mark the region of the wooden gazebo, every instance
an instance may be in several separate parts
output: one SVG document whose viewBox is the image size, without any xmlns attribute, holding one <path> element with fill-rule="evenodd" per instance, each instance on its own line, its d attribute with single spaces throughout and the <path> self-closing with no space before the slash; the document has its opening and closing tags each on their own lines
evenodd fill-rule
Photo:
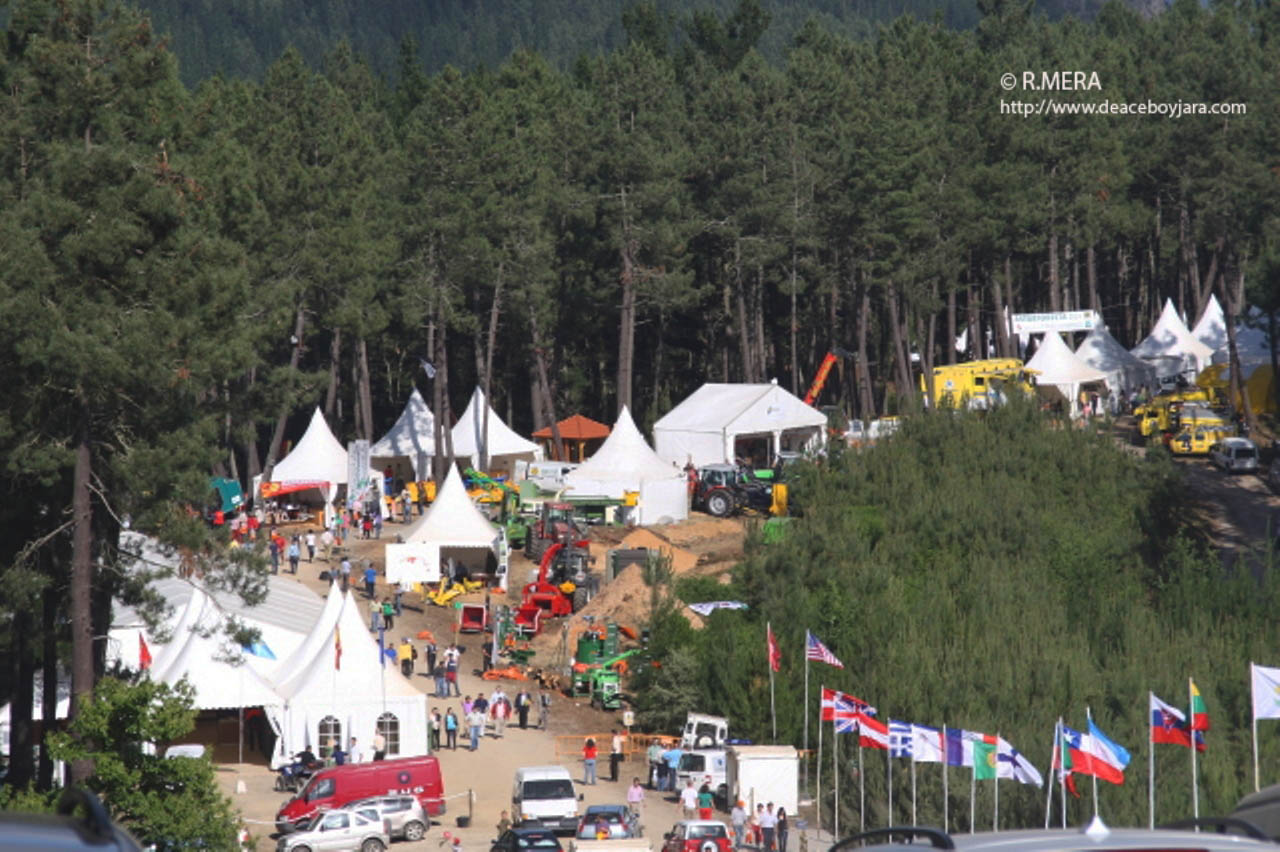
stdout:
<svg viewBox="0 0 1280 852">
<path fill-rule="evenodd" d="M 579 414 L 575 414 L 557 423 L 561 443 L 561 447 L 556 448 L 551 427 L 545 427 L 532 433 L 532 438 L 543 445 L 546 458 L 550 459 L 577 462 L 582 462 L 596 451 L 610 433 L 610 427 Z"/>
</svg>

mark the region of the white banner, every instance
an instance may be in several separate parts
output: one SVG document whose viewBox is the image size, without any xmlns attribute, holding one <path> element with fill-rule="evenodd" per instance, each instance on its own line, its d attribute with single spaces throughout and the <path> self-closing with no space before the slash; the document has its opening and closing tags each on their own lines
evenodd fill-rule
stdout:
<svg viewBox="0 0 1280 852">
<path fill-rule="evenodd" d="M 386 575 L 388 584 L 437 583 L 440 579 L 441 573 L 440 569 L 439 546 L 427 543 L 386 544 L 385 551 Z"/>
<path fill-rule="evenodd" d="M 1090 331 L 1102 324 L 1099 315 L 1094 311 L 1071 311 L 1067 312 L 1026 314 L 1012 314 L 1013 333 L 1021 335 L 1050 332 Z"/>
</svg>

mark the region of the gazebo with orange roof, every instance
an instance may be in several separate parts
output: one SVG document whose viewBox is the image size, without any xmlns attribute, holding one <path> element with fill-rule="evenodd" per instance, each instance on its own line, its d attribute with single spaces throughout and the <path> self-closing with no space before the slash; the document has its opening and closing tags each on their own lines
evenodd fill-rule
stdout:
<svg viewBox="0 0 1280 852">
<path fill-rule="evenodd" d="M 543 443 L 547 457 L 551 459 L 578 462 L 582 462 L 597 450 L 610 433 L 610 427 L 579 414 L 575 414 L 557 423 L 562 445 L 558 453 L 555 446 L 551 427 L 545 427 L 532 433 L 532 438 Z"/>
</svg>

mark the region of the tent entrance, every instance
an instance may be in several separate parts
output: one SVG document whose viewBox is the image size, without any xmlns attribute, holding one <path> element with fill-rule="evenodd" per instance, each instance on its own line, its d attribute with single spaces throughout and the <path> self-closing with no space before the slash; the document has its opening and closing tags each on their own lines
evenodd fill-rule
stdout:
<svg viewBox="0 0 1280 852">
<path fill-rule="evenodd" d="M 242 759 L 245 763 L 268 766 L 276 744 L 277 736 L 261 707 L 243 709 L 243 744 L 240 739 L 241 729 L 241 712 L 237 709 L 204 710 L 197 714 L 194 730 L 183 740 L 187 742 L 201 743 L 212 746 L 211 759 L 217 763 L 235 763 Z"/>
</svg>

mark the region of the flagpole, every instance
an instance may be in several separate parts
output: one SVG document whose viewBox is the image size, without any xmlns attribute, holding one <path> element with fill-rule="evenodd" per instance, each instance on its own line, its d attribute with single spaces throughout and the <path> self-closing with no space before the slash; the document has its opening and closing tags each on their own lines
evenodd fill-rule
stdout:
<svg viewBox="0 0 1280 852">
<path fill-rule="evenodd" d="M 994 801 L 993 808 L 993 832 L 998 832 L 999 829 L 998 824 L 999 788 L 998 784 L 999 780 L 999 744 L 1001 737 L 998 731 L 997 735 L 995 775 L 993 779 L 993 797 Z"/>
<path fill-rule="evenodd" d="M 767 622 L 767 631 L 768 635 L 772 641 L 769 646 L 767 656 L 767 665 L 769 670 L 770 688 L 770 698 L 772 733 L 772 742 L 776 744 L 777 735 L 776 730 L 776 709 L 774 683 L 773 648 L 776 641 L 773 637 L 771 631 L 771 623 Z"/>
<path fill-rule="evenodd" d="M 1050 825 L 1053 787 L 1052 778 L 1046 786 L 1046 800 L 1044 827 L 1047 831 Z M 1054 765 L 1061 762 L 1057 759 L 1057 747 L 1059 731 L 1058 722 L 1055 722 L 1054 742 L 1051 751 L 1050 771 L 1052 774 Z"/>
<path fill-rule="evenodd" d="M 823 742 L 822 711 L 822 703 L 826 690 L 824 683 L 820 687 L 820 709 L 818 725 L 818 750 L 815 777 L 816 782 L 815 813 L 815 819 L 819 832 L 822 828 L 821 813 L 821 804 L 822 798 L 821 781 Z M 834 720 L 833 722 L 833 736 L 834 734 Z"/>
<path fill-rule="evenodd" d="M 1149 791 L 1149 829 L 1154 829 L 1155 794 L 1154 789 L 1154 720 L 1148 719 L 1149 743 L 1149 777 L 1148 781 Z M 1149 691 L 1149 706 L 1148 715 L 1151 715 L 1152 700 L 1154 693 Z M 1193 777 L 1194 775 L 1194 755 L 1193 757 Z M 1192 750 L 1194 753 L 1194 742 Z"/>
<path fill-rule="evenodd" d="M 892 769 L 892 751 L 890 747 L 886 752 L 887 801 L 888 827 L 894 824 L 892 812 L 893 808 Z M 886 713 L 886 719 L 889 719 Z"/>
<path fill-rule="evenodd" d="M 941 742 L 943 749 L 942 771 L 943 777 L 944 833 L 949 833 L 949 800 L 948 767 L 949 763 L 947 757 L 947 728 L 944 722 L 941 729 Z"/>
<path fill-rule="evenodd" d="M 912 825 L 918 825 L 917 814 L 917 801 L 916 778 L 916 764 L 913 753 L 911 760 L 911 779 L 912 801 Z"/>
<path fill-rule="evenodd" d="M 1095 819 L 1099 815 L 1098 810 L 1097 777 L 1096 772 L 1091 775 L 1092 781 L 1092 794 L 1094 814 Z M 1092 729 L 1092 726 L 1091 708 L 1087 706 L 1086 711 L 1087 721 Z M 1090 730 L 1089 734 L 1091 745 L 1093 736 L 1092 730 Z M 1090 754 L 1096 754 L 1091 747 Z"/>
<path fill-rule="evenodd" d="M 970 807 L 970 834 L 975 834 L 976 812 L 976 765 L 971 765 L 971 784 Z"/>
<path fill-rule="evenodd" d="M 1065 771 L 1059 772 L 1059 787 L 1061 807 L 1061 826 L 1064 830 L 1067 826 L 1067 821 L 1066 776 Z M 1058 721 L 1059 729 L 1059 738 L 1058 742 L 1060 763 L 1065 770 L 1066 753 L 1064 741 L 1065 741 L 1065 734 L 1061 717 L 1060 716 Z"/>
<path fill-rule="evenodd" d="M 1194 712 L 1194 702 L 1192 698 L 1193 681 L 1189 677 L 1188 682 L 1189 710 L 1188 721 L 1190 741 L 1193 806 L 1193 817 L 1199 819 L 1199 814 L 1196 733 L 1194 726 L 1195 719 Z"/>
<path fill-rule="evenodd" d="M 838 749 L 839 738 L 835 720 L 833 717 L 833 746 L 832 750 L 833 762 L 833 812 L 834 836 L 838 841 L 840 837 L 839 824 L 840 813 L 839 790 Z"/>
<path fill-rule="evenodd" d="M 1255 665 L 1251 661 L 1250 666 L 1250 675 L 1251 697 L 1253 700 L 1253 705 L 1251 709 L 1252 723 L 1252 742 L 1253 758 L 1255 781 L 1255 792 L 1260 792 L 1259 771 L 1259 760 L 1257 740 L 1257 731 L 1256 698 L 1252 694 L 1256 684 L 1254 670 Z"/>
<path fill-rule="evenodd" d="M 808 780 L 810 761 L 810 757 L 808 753 L 808 738 L 809 726 L 808 715 L 809 687 L 809 662 L 808 653 L 809 633 L 806 629 L 806 638 L 804 650 L 804 681 L 805 685 L 804 702 L 805 711 L 804 716 L 803 743 L 803 750 L 805 757 L 805 787 L 808 788 L 809 784 Z"/>
<path fill-rule="evenodd" d="M 863 766 L 863 749 L 860 742 L 860 734 L 859 732 L 858 753 L 858 769 L 860 785 L 859 801 L 860 823 L 860 832 L 865 832 L 865 776 Z"/>
</svg>

